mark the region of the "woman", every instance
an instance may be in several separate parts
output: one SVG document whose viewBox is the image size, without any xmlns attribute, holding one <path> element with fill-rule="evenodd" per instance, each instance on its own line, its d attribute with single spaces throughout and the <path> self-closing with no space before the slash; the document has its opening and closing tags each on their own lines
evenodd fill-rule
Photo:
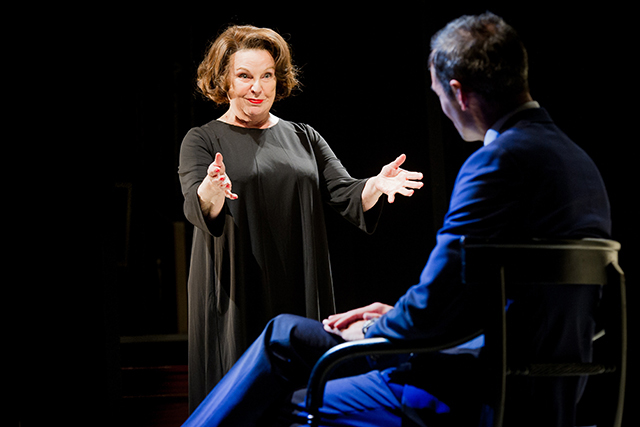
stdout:
<svg viewBox="0 0 640 427">
<path fill-rule="evenodd" d="M 309 126 L 285 121 L 269 113 L 274 101 L 287 97 L 298 84 L 288 44 L 275 31 L 247 26 L 235 26 L 228 29 L 215 40 L 198 69 L 198 89 L 217 104 L 228 104 L 228 110 L 220 118 L 188 132 L 181 148 L 179 173 L 185 201 L 184 210 L 187 219 L 195 225 L 189 283 L 189 398 L 192 411 L 261 332 L 268 320 L 280 313 L 292 313 L 320 320 L 335 312 L 329 257 L 322 202 L 328 203 L 347 219 L 366 232 L 372 232 L 379 213 L 370 211 L 384 193 L 392 203 L 396 194 L 411 196 L 421 185 L 422 174 L 401 170 L 404 154 L 381 170 L 381 174 L 369 179 L 354 179 L 348 173 L 320 135 Z"/>
</svg>

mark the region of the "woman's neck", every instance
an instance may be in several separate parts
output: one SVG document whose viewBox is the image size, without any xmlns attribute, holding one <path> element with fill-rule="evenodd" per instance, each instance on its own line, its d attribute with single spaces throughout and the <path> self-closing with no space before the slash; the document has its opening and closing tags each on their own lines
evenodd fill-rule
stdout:
<svg viewBox="0 0 640 427">
<path fill-rule="evenodd" d="M 256 120 L 244 119 L 239 117 L 230 110 L 228 110 L 224 115 L 219 118 L 219 120 L 231 125 L 247 128 L 262 129 L 266 129 L 276 125 L 280 119 L 270 113 L 264 118 Z"/>
</svg>

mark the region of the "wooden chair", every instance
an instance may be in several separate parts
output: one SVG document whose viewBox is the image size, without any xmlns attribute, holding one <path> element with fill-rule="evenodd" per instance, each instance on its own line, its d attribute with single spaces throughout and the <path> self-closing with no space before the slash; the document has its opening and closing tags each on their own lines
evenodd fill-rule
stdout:
<svg viewBox="0 0 640 427">
<path fill-rule="evenodd" d="M 341 344 L 327 351 L 316 364 L 309 380 L 306 398 L 309 426 L 317 423 L 319 410 L 322 405 L 325 384 L 337 366 L 348 359 L 368 355 L 378 355 L 434 352 L 453 347 L 468 341 L 481 333 L 485 335 L 485 351 L 489 352 L 487 371 L 491 373 L 487 388 L 493 415 L 491 419 L 493 426 L 502 426 L 503 422 L 508 376 L 551 377 L 555 376 L 608 375 L 612 376 L 615 397 L 608 418 L 602 425 L 621 426 L 625 391 L 627 335 L 624 273 L 618 264 L 619 243 L 610 240 L 596 239 L 568 240 L 537 240 L 525 242 L 511 242 L 461 238 L 462 278 L 464 282 L 486 287 L 492 305 L 487 307 L 484 328 L 476 333 L 450 341 L 391 341 L 384 338 L 373 338 Z M 510 365 L 507 343 L 506 289 L 511 286 L 528 285 L 554 285 L 573 284 L 603 286 L 603 304 L 598 316 L 604 328 L 596 335 L 606 334 L 608 342 L 606 355 L 595 354 L 593 363 L 557 363 Z"/>
</svg>

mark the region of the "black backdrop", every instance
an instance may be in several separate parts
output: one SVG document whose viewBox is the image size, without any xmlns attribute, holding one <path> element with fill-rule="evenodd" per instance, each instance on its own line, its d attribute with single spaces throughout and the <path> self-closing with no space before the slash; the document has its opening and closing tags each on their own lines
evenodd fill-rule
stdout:
<svg viewBox="0 0 640 427">
<path fill-rule="evenodd" d="M 615 7 L 559 9 L 537 3 L 533 10 L 488 1 L 480 6 L 438 5 L 423 2 L 354 6 L 333 6 L 329 3 L 298 5 L 292 8 L 277 5 L 211 6 L 175 10 L 169 5 L 142 12 L 126 10 L 107 11 L 98 25 L 90 18 L 68 37 L 74 41 L 74 73 L 83 85 L 73 109 L 82 115 L 80 142 L 69 151 L 83 154 L 82 177 L 89 190 L 73 191 L 68 218 L 70 233 L 64 237 L 75 243 L 60 272 L 69 283 L 64 289 L 49 290 L 44 296 L 54 298 L 65 320 L 49 323 L 61 365 L 71 371 L 73 389 L 86 391 L 77 398 L 76 410 L 92 415 L 103 410 L 117 393 L 113 372 L 119 366 L 118 335 L 174 333 L 170 312 L 173 303 L 168 295 L 174 250 L 173 223 L 184 221 L 177 171 L 179 144 L 188 129 L 218 117 L 223 111 L 194 93 L 195 70 L 209 41 L 228 24 L 250 24 L 274 28 L 290 42 L 303 85 L 302 92 L 275 105 L 274 113 L 285 119 L 309 123 L 323 135 L 353 176 L 369 177 L 402 152 L 409 156 L 405 168 L 425 172 L 425 187 L 409 199 L 401 198 L 393 205 L 387 205 L 376 234 L 365 236 L 329 212 L 329 235 L 338 309 L 343 310 L 374 301 L 392 302 L 418 280 L 447 206 L 449 193 L 458 167 L 478 145 L 463 142 L 439 109 L 437 98 L 429 90 L 430 83 L 425 63 L 429 37 L 450 20 L 463 14 L 490 10 L 502 16 L 518 30 L 529 51 L 531 93 L 548 110 L 558 125 L 591 155 L 600 168 L 610 193 L 614 223 L 614 238 L 622 242 L 621 263 L 628 276 L 629 306 L 637 302 L 636 235 L 631 223 L 637 180 L 631 178 L 631 148 L 634 144 L 628 75 L 631 41 Z M 630 315 L 630 360 L 636 353 L 633 309 Z M 20 401 L 34 402 L 30 376 Z M 122 188 L 130 190 L 130 217 L 126 218 Z M 637 368 L 630 366 L 630 378 L 637 378 Z M 628 396 L 638 387 L 630 380 Z M 76 295 L 83 295 L 80 303 L 71 302 Z M 123 238 L 126 219 L 128 239 Z"/>
</svg>

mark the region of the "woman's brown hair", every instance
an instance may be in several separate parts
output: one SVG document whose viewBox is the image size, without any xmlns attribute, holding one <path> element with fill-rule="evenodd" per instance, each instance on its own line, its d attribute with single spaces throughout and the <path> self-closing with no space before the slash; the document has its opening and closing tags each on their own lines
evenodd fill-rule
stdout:
<svg viewBox="0 0 640 427">
<path fill-rule="evenodd" d="M 230 103 L 227 95 L 229 88 L 229 69 L 232 55 L 238 51 L 252 49 L 266 50 L 271 54 L 275 63 L 277 84 L 276 89 L 276 100 L 288 97 L 299 84 L 297 77 L 297 70 L 292 62 L 292 57 L 289 45 L 278 33 L 268 28 L 259 28 L 252 26 L 231 26 L 212 42 L 197 70 L 197 85 L 200 92 L 206 97 L 219 104 Z"/>
</svg>

